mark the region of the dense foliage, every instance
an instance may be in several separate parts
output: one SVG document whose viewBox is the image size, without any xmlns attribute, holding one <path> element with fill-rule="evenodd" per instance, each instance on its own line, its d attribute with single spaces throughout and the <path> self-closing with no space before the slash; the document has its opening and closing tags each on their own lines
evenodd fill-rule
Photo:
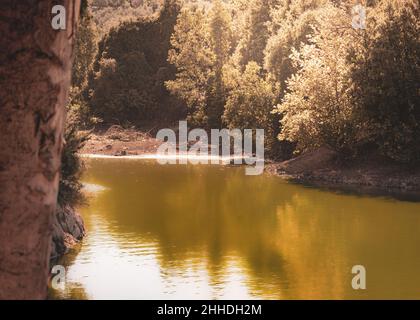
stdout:
<svg viewBox="0 0 420 320">
<path fill-rule="evenodd" d="M 161 7 L 163 0 L 90 0 L 90 6 L 93 18 L 98 28 L 98 33 L 100 37 L 106 36 L 111 29 L 117 27 L 123 22 L 136 21 L 140 18 L 145 18 L 155 16 L 157 15 Z"/>
<path fill-rule="evenodd" d="M 369 13 L 368 29 L 360 43 L 359 50 L 351 52 L 351 100 L 358 133 L 353 140 L 364 146 L 372 146 L 388 157 L 401 162 L 411 162 L 420 160 L 420 27 L 419 20 L 420 16 L 419 1 L 383 1 Z"/>
<path fill-rule="evenodd" d="M 104 33 L 84 97 L 89 99 L 75 99 L 80 109 L 107 122 L 124 124 L 127 120 L 136 125 L 153 121 L 188 119 L 191 126 L 209 128 L 264 128 L 266 133 L 267 150 L 272 158 L 288 158 L 292 147 L 298 154 L 324 145 L 347 157 L 355 157 L 365 154 L 379 154 L 399 162 L 416 162 L 420 160 L 419 42 L 419 4 L 416 0 L 396 1 L 363 1 L 366 11 L 366 24 L 361 28 L 354 28 L 356 2 L 351 0 L 217 0 L 213 1 L 195 0 L 139 1 L 96 0 L 92 2 L 95 12 L 111 8 L 138 8 L 142 6 L 154 7 L 147 15 L 135 13 L 136 20 L 119 19 L 116 13 L 119 25 Z M 79 68 L 78 74 L 85 79 L 85 69 Z M 164 8 L 158 13 L 154 13 L 161 4 Z"/>
<path fill-rule="evenodd" d="M 194 125 L 210 128 L 221 128 L 221 118 L 223 114 L 225 101 L 225 90 L 222 78 L 222 72 L 224 65 L 228 62 L 232 49 L 232 34 L 230 13 L 220 0 L 216 0 L 210 10 L 206 11 L 197 6 L 185 7 L 179 16 L 175 30 L 171 40 L 172 48 L 169 53 L 169 61 L 178 69 L 176 79 L 167 82 L 168 89 L 175 95 L 184 100 L 189 108 L 189 120 Z"/>
<path fill-rule="evenodd" d="M 62 206 L 68 205 L 73 206 L 77 205 L 84 201 L 82 190 L 82 185 L 80 180 L 83 168 L 83 164 L 78 155 L 78 151 L 83 147 L 84 142 L 88 139 L 88 135 L 79 130 L 90 126 L 94 120 L 91 115 L 91 111 L 85 98 L 82 93 L 87 90 L 88 76 L 92 69 L 93 60 L 96 54 L 97 33 L 89 8 L 84 5 L 88 2 L 84 1 L 81 13 L 76 41 L 74 49 L 74 58 L 72 72 L 72 84 L 70 90 L 69 102 L 67 108 L 67 116 L 66 127 L 64 137 L 64 143 L 61 162 L 61 172 L 58 197 L 58 203 Z"/>
<path fill-rule="evenodd" d="M 343 150 L 351 137 L 351 123 L 352 111 L 349 93 L 350 84 L 349 77 L 349 66 L 347 62 L 347 51 L 353 44 L 354 36 L 352 27 L 347 27 L 348 21 L 345 9 L 336 7 L 330 4 L 323 8 L 316 17 L 317 23 L 313 33 L 309 36 L 307 44 L 302 44 L 299 50 L 293 49 L 290 57 L 293 68 L 297 70 L 286 82 L 287 86 L 287 91 L 277 110 L 283 116 L 281 122 L 283 128 L 279 138 L 297 142 L 296 151 L 303 151 L 320 147 L 325 145 L 335 150 Z"/>
<path fill-rule="evenodd" d="M 101 118 L 108 123 L 124 123 L 128 122 L 136 124 L 150 120 L 170 118 L 174 112 L 179 113 L 179 102 L 167 92 L 163 82 L 174 78 L 175 69 L 166 61 L 170 45 L 170 40 L 179 11 L 179 7 L 175 1 L 167 1 L 158 18 L 142 19 L 135 22 L 124 22 L 118 27 L 111 30 L 99 43 L 98 52 L 90 79 L 89 87 L 90 93 L 90 105 L 93 114 Z"/>
<path fill-rule="evenodd" d="M 82 148 L 84 143 L 88 137 L 87 135 L 80 132 L 77 126 L 70 120 L 65 133 L 65 142 L 62 155 L 61 176 L 59 185 L 58 202 L 62 206 L 67 205 L 74 206 L 80 204 L 85 200 L 82 191 L 82 184 L 80 179 L 81 177 L 83 167 L 83 163 L 78 155 L 78 151 Z"/>
<path fill-rule="evenodd" d="M 419 68 L 420 61 L 419 48 L 419 7 L 417 1 L 382 1 L 378 4 L 368 8 L 367 14 L 366 29 L 356 30 L 348 26 L 348 7 L 326 4 L 319 13 L 317 26 L 309 39 L 309 43 L 293 53 L 292 59 L 298 70 L 288 81 L 288 92 L 277 110 L 284 115 L 281 122 L 283 129 L 280 138 L 298 142 L 298 152 L 326 145 L 345 154 L 354 156 L 372 152 L 376 152 L 394 160 L 405 162 L 416 162 L 420 160 L 419 145 L 420 101 L 418 84 L 420 79 Z"/>
</svg>

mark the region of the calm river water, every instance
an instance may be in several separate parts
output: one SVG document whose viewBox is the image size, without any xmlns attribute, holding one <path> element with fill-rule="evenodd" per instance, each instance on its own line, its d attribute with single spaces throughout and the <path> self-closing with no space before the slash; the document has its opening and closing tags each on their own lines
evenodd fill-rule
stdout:
<svg viewBox="0 0 420 320">
<path fill-rule="evenodd" d="M 50 298 L 83 299 L 335 299 L 420 298 L 420 203 L 399 201 L 388 198 L 333 193 L 290 183 L 273 176 L 246 177 L 243 167 L 205 166 L 161 166 L 154 161 L 119 159 L 88 159 L 84 181 L 90 194 L 89 205 L 81 209 L 88 233 L 81 245 L 58 262 L 67 268 L 65 289 L 50 291 Z M 367 271 L 367 290 L 357 292 L 351 287 L 353 265 L 364 265 Z"/>
</svg>

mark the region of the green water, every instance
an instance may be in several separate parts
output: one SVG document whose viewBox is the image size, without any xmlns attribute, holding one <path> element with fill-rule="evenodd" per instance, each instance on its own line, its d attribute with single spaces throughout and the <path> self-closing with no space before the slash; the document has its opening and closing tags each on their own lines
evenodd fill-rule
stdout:
<svg viewBox="0 0 420 320">
<path fill-rule="evenodd" d="M 87 236 L 79 247 L 60 261 L 67 268 L 65 289 L 49 291 L 52 298 L 101 299 L 359 299 L 398 298 L 420 299 L 420 203 L 401 201 L 379 197 L 338 194 L 288 183 L 277 177 L 265 176 L 252 177 L 245 175 L 244 168 L 216 166 L 162 166 L 153 161 L 118 159 L 89 159 L 84 180 L 91 190 L 89 205 L 81 209 L 88 232 Z M 352 276 L 351 270 L 354 265 L 364 265 L 367 272 L 367 291 L 356 291 L 351 287 Z"/>
</svg>

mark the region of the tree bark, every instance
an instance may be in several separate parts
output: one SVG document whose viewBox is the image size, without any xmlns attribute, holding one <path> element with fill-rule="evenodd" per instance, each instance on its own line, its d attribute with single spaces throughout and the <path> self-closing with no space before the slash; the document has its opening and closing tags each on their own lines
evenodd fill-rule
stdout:
<svg viewBox="0 0 420 320">
<path fill-rule="evenodd" d="M 48 270 L 50 251 L 52 220 L 56 205 L 66 106 L 70 81 L 73 39 L 79 12 L 79 0 L 0 0 L 0 6 L 0 299 L 43 299 L 47 297 Z M 66 9 L 66 30 L 54 31 L 51 25 L 52 15 L 52 7 L 57 4 L 63 5 Z"/>
</svg>

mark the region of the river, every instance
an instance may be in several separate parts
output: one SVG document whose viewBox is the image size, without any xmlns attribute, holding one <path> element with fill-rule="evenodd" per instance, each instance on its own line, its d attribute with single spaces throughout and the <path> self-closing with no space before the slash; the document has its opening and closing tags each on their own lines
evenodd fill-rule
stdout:
<svg viewBox="0 0 420 320">
<path fill-rule="evenodd" d="M 55 299 L 386 299 L 420 299 L 420 202 L 402 201 L 387 197 L 339 193 L 298 185 L 270 175 L 246 176 L 244 167 L 161 165 L 152 160 L 106 159 L 88 159 L 84 178 L 89 196 L 89 204 L 79 209 L 85 221 L 88 234 L 81 244 L 58 262 L 67 268 L 65 287 L 58 290 L 50 289 L 50 298 Z M 356 265 L 363 265 L 366 270 L 367 290 L 353 290 L 352 285 L 352 268 Z"/>
</svg>

